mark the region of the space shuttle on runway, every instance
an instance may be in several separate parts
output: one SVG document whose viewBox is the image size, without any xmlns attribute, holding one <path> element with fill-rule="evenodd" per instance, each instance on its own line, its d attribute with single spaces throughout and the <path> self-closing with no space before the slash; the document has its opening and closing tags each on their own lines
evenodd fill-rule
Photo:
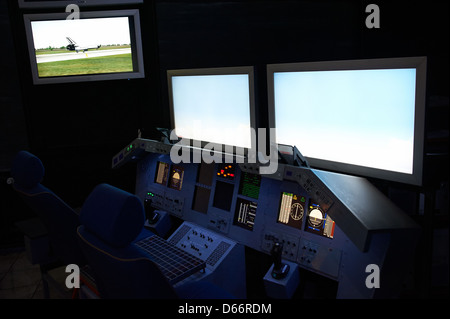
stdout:
<svg viewBox="0 0 450 319">
<path fill-rule="evenodd" d="M 98 49 L 102 46 L 100 45 L 99 45 L 91 47 L 82 47 L 77 44 L 74 40 L 69 37 L 66 37 L 70 44 L 66 46 L 66 49 L 70 51 L 76 51 L 77 53 L 80 51 L 84 52 L 89 50 L 90 49 Z"/>
</svg>

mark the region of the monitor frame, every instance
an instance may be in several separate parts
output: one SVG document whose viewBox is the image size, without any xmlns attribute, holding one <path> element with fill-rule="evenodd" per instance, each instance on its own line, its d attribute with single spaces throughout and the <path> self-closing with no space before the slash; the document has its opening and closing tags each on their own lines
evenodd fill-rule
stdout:
<svg viewBox="0 0 450 319">
<path fill-rule="evenodd" d="M 198 68 L 186 69 L 177 69 L 167 70 L 168 91 L 168 95 L 171 131 L 175 129 L 175 121 L 172 78 L 178 76 L 194 76 L 217 75 L 235 75 L 244 74 L 248 75 L 249 83 L 249 98 L 250 126 L 253 131 L 251 134 L 251 147 L 248 148 L 234 145 L 221 145 L 223 146 L 221 154 L 226 154 L 228 149 L 233 149 L 233 155 L 237 156 L 238 159 L 241 154 L 245 157 L 249 155 L 251 151 L 255 150 L 257 141 L 256 132 L 256 118 L 254 74 L 254 66 L 234 66 L 232 67 Z M 185 137 L 191 141 L 200 142 L 202 150 L 209 143 L 214 144 L 218 144 L 218 142 L 212 141 L 201 141 L 195 140 L 189 137 Z M 243 151 L 243 154 L 236 152 L 236 147 Z"/>
<path fill-rule="evenodd" d="M 31 22 L 36 21 L 63 20 L 67 18 L 68 13 L 32 13 L 23 15 L 31 70 L 33 84 L 37 85 L 42 84 L 52 84 L 78 82 L 101 81 L 107 80 L 130 79 L 145 78 L 144 62 L 141 35 L 140 18 L 139 9 L 125 9 L 120 10 L 82 11 L 80 13 L 80 19 L 97 18 L 132 17 L 133 21 L 130 25 L 130 35 L 133 63 L 135 70 L 128 72 L 93 74 L 89 74 L 47 77 L 39 77 L 35 52 Z"/>
<path fill-rule="evenodd" d="M 324 170 L 360 176 L 369 177 L 419 186 L 422 185 L 425 125 L 426 84 L 427 80 L 427 57 L 423 56 L 419 57 L 390 58 L 376 59 L 347 60 L 335 61 L 309 62 L 293 63 L 271 64 L 267 65 L 268 101 L 268 106 L 269 124 L 271 128 L 276 128 L 275 102 L 275 91 L 274 74 L 284 72 L 356 70 L 397 69 L 412 68 L 416 69 L 415 107 L 414 128 L 413 170 L 411 174 L 386 170 L 375 168 L 321 159 L 305 156 L 311 167 Z"/>
</svg>

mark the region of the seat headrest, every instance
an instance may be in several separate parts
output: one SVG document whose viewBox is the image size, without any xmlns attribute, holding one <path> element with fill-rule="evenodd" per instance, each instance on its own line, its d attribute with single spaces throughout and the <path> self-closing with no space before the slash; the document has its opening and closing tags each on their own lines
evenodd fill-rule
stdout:
<svg viewBox="0 0 450 319">
<path fill-rule="evenodd" d="M 16 155 L 13 161 L 11 170 L 11 174 L 14 179 L 14 183 L 18 185 L 17 186 L 28 189 L 32 188 L 36 186 L 42 181 L 45 171 L 44 167 L 40 159 L 27 151 L 19 151 Z"/>
<path fill-rule="evenodd" d="M 95 187 L 84 203 L 80 215 L 80 223 L 88 230 L 107 243 L 115 247 L 124 247 L 131 243 L 139 234 L 142 230 L 145 220 L 145 214 L 143 204 L 137 196 L 115 187 L 108 184 L 101 184 Z"/>
</svg>

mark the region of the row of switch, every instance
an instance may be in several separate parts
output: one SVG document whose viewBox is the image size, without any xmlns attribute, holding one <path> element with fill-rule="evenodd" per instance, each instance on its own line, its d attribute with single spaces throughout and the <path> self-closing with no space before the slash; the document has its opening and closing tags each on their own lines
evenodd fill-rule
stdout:
<svg viewBox="0 0 450 319">
<path fill-rule="evenodd" d="M 200 250 L 201 250 L 200 248 L 195 246 L 196 245 L 190 244 L 190 249 L 194 250 L 194 251 L 198 252 L 199 256 L 203 255 L 202 254 Z M 181 245 L 180 243 L 181 248 L 187 249 L 187 245 L 182 243 Z M 208 247 L 209 246 L 205 244 L 205 248 L 207 249 Z"/>
<path fill-rule="evenodd" d="M 192 235 L 198 236 L 203 239 L 207 239 L 207 241 L 212 243 L 214 240 L 213 238 L 208 235 L 206 235 L 202 233 L 197 232 L 196 230 L 192 230 Z M 187 239 L 190 240 L 190 236 L 188 234 Z"/>
</svg>

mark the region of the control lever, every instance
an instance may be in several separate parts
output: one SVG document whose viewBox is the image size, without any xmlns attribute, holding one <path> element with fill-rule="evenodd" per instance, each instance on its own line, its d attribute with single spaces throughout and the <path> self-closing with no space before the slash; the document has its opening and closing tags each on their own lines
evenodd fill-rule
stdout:
<svg viewBox="0 0 450 319">
<path fill-rule="evenodd" d="M 150 198 L 146 198 L 144 201 L 145 214 L 149 224 L 155 224 L 158 220 L 160 216 L 160 214 L 156 212 L 154 207 L 152 207 L 152 201 Z"/>
<path fill-rule="evenodd" d="M 289 271 L 290 267 L 288 264 L 283 264 L 281 259 L 283 248 L 283 244 L 278 242 L 275 242 L 272 248 L 271 253 L 274 262 L 274 266 L 271 274 L 274 279 L 282 279 L 286 277 Z"/>
</svg>

